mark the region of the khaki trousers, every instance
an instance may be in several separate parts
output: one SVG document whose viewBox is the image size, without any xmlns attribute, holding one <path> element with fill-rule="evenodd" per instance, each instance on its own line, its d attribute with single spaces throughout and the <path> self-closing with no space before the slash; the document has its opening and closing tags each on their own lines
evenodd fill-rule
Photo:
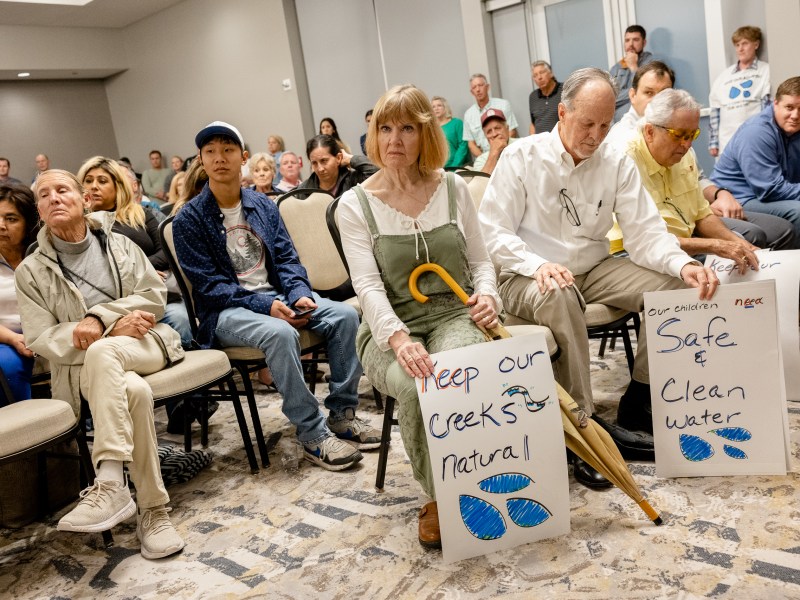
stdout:
<svg viewBox="0 0 800 600">
<path fill-rule="evenodd" d="M 145 335 L 142 340 L 127 336 L 108 337 L 98 340 L 88 347 L 80 377 L 81 394 L 88 400 L 94 423 L 93 461 L 96 468 L 102 459 L 128 462 L 131 478 L 137 491 L 137 502 L 140 508 L 150 508 L 165 504 L 169 501 L 161 476 L 154 422 L 152 390 L 140 375 L 147 375 L 161 370 L 167 364 L 162 350 L 152 335 Z"/>
<path fill-rule="evenodd" d="M 643 292 L 686 288 L 681 279 L 658 273 L 635 264 L 628 258 L 608 257 L 589 272 L 575 277 L 575 285 L 541 295 L 535 279 L 519 275 L 502 275 L 499 290 L 506 311 L 530 321 L 550 328 L 561 352 L 553 367 L 555 378 L 588 414 L 593 414 L 593 401 L 589 370 L 589 346 L 584 311 L 587 303 L 599 303 L 633 312 L 641 312 L 643 308 Z M 634 364 L 633 380 L 649 384 L 646 332 L 642 321 Z"/>
</svg>

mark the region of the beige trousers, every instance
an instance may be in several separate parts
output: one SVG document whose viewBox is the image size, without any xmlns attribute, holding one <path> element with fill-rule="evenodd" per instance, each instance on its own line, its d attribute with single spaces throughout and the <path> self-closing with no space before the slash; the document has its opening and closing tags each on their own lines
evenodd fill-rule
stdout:
<svg viewBox="0 0 800 600">
<path fill-rule="evenodd" d="M 137 502 L 140 508 L 150 508 L 165 504 L 169 501 L 161 476 L 154 422 L 152 390 L 141 376 L 157 372 L 167 364 L 163 351 L 150 334 L 141 339 L 126 336 L 110 337 L 96 341 L 87 349 L 80 377 L 81 394 L 88 400 L 94 423 L 93 461 L 96 468 L 102 459 L 128 462 L 131 478 L 137 491 Z"/>
<path fill-rule="evenodd" d="M 501 275 L 500 293 L 506 311 L 530 321 L 550 328 L 561 352 L 553 366 L 555 378 L 588 414 L 593 414 L 593 400 L 589 372 L 589 346 L 584 311 L 587 303 L 599 303 L 633 312 L 641 312 L 643 308 L 643 292 L 686 288 L 681 279 L 658 273 L 635 264 L 628 258 L 609 257 L 587 273 L 576 276 L 574 286 L 541 295 L 535 279 L 519 275 Z M 649 383 L 646 334 L 642 320 L 634 365 L 633 379 L 643 383 Z"/>
</svg>

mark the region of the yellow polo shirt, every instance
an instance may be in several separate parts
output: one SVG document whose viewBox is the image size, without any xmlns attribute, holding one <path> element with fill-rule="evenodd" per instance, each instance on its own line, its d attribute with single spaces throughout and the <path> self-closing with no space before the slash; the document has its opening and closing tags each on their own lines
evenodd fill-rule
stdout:
<svg viewBox="0 0 800 600">
<path fill-rule="evenodd" d="M 698 168 L 693 150 L 688 151 L 681 161 L 671 167 L 664 167 L 657 163 L 650 153 L 640 131 L 628 144 L 627 153 L 633 160 L 637 167 L 644 186 L 655 202 L 659 211 L 667 226 L 668 231 L 677 237 L 688 238 L 692 236 L 696 222 L 712 214 L 708 201 L 703 197 L 698 178 Z M 608 234 L 612 252 L 620 248 L 622 233 L 617 225 Z"/>
<path fill-rule="evenodd" d="M 708 201 L 703 197 L 698 178 L 698 169 L 693 151 L 687 152 L 680 162 L 670 167 L 664 167 L 657 163 L 650 153 L 641 132 L 628 145 L 627 153 L 634 160 L 646 189 L 651 195 L 667 225 L 668 231 L 679 237 L 688 238 L 692 236 L 696 222 L 712 214 Z"/>
</svg>

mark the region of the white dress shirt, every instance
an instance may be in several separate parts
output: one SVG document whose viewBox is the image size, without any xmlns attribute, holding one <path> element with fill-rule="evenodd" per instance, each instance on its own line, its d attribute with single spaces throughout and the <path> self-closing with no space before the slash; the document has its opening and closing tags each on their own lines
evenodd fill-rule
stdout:
<svg viewBox="0 0 800 600">
<path fill-rule="evenodd" d="M 546 261 L 561 264 L 577 275 L 587 273 L 608 256 L 609 244 L 606 235 L 613 223 L 612 212 L 616 215 L 625 237 L 625 245 L 634 263 L 658 272 L 679 277 L 682 266 L 695 261 L 682 251 L 676 238 L 669 233 L 652 200 L 645 190 L 633 161 L 602 143 L 592 156 L 576 165 L 564 147 L 557 126 L 553 131 L 525 138 L 505 149 L 491 178 L 482 202 L 479 216 L 492 260 L 501 271 L 531 277 Z M 561 189 L 569 197 L 580 222 L 577 226 L 572 224 L 559 199 Z"/>
<path fill-rule="evenodd" d="M 629 142 L 634 138 L 638 130 L 638 123 L 641 118 L 632 106 L 623 116 L 609 131 L 603 143 L 611 146 L 617 151 L 621 153 L 625 153 Z"/>
<path fill-rule="evenodd" d="M 396 315 L 388 299 L 374 254 L 372 237 L 360 204 L 354 190 L 349 190 L 342 196 L 337 212 L 338 223 L 354 289 L 358 296 L 365 320 L 369 325 L 375 342 L 383 352 L 389 349 L 388 339 L 396 332 L 402 330 L 408 333 L 408 329 Z M 491 296 L 496 300 L 498 314 L 503 307 L 496 288 L 495 272 L 487 253 L 476 211 L 467 186 L 462 178 L 455 177 L 455 193 L 457 205 L 457 226 L 465 237 L 468 260 L 475 293 Z M 449 212 L 446 182 L 443 177 L 423 212 L 415 220 L 396 210 L 365 190 L 380 235 L 408 235 L 414 233 L 416 224 L 422 239 L 425 233 L 448 222 Z M 420 239 L 418 249 L 422 260 L 428 261 L 424 241 Z"/>
</svg>

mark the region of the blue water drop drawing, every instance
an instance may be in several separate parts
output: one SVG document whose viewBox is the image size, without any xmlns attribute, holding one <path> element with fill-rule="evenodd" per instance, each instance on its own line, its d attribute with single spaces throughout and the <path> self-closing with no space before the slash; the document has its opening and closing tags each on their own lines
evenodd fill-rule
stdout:
<svg viewBox="0 0 800 600">
<path fill-rule="evenodd" d="M 491 504 L 479 498 L 468 495 L 459 495 L 459 503 L 462 520 L 470 533 L 475 537 L 482 540 L 492 540 L 500 538 L 506 533 L 507 527 L 503 517 L 499 510 Z"/>
<path fill-rule="evenodd" d="M 534 413 L 542 410 L 545 406 L 549 396 L 539 402 L 531 399 L 527 387 L 516 385 L 509 388 L 502 393 L 502 395 L 506 395 L 510 397 L 517 394 L 522 394 L 528 411 Z"/>
<path fill-rule="evenodd" d="M 748 458 L 746 453 L 742 450 L 736 447 L 735 447 L 726 444 L 722 446 L 725 454 L 732 458 L 736 459 L 740 459 L 740 460 Z"/>
<path fill-rule="evenodd" d="M 739 442 L 747 441 L 751 439 L 752 435 L 750 431 L 744 428 L 738 427 L 727 427 L 711 430 L 710 432 L 730 441 Z"/>
<path fill-rule="evenodd" d="M 540 503 L 534 500 L 525 498 L 511 498 L 506 501 L 509 516 L 515 524 L 521 527 L 534 527 L 546 521 L 551 515 L 550 511 Z"/>
<path fill-rule="evenodd" d="M 753 80 L 745 80 L 739 85 L 743 88 L 748 88 L 752 87 L 753 83 Z"/>
<path fill-rule="evenodd" d="M 749 98 L 751 96 L 751 92 L 747 91 L 745 91 L 744 90 L 743 95 L 745 98 Z"/>
<path fill-rule="evenodd" d="M 499 494 L 510 493 L 518 491 L 530 485 L 532 481 L 528 476 L 520 473 L 505 473 L 489 477 L 479 482 L 478 485 L 481 490 L 485 492 Z"/>
<path fill-rule="evenodd" d="M 738 87 L 732 87 L 729 92 L 729 97 L 730 99 L 734 99 L 738 97 L 741 93 Z"/>
<path fill-rule="evenodd" d="M 714 455 L 714 451 L 712 447 L 708 442 L 697 436 L 686 434 L 680 434 L 679 439 L 679 443 L 680 449 L 685 458 L 690 461 L 697 462 L 706 460 Z"/>
</svg>

